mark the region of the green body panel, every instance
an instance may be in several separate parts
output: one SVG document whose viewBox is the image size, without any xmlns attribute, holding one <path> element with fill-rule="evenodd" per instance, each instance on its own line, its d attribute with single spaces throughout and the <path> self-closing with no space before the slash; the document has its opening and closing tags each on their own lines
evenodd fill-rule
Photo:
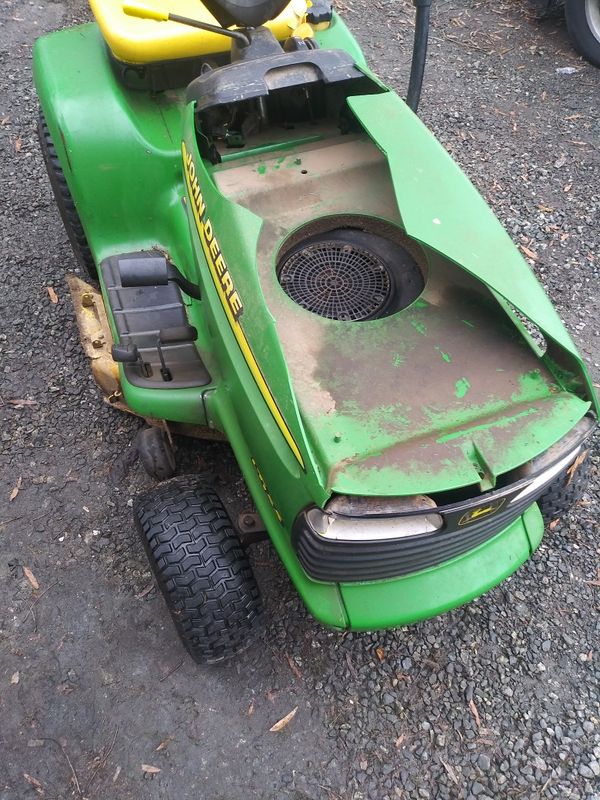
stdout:
<svg viewBox="0 0 600 800">
<path fill-rule="evenodd" d="M 379 206 L 378 191 L 364 192 L 365 213 L 403 228 L 424 246 L 430 277 L 448 270 L 445 260 L 458 264 L 457 273 L 473 275 L 498 296 L 493 314 L 508 349 L 524 360 L 515 384 L 488 395 L 460 362 L 467 359 L 471 327 L 473 343 L 483 334 L 474 322 L 483 294 L 462 292 L 474 309 L 451 322 L 467 345 L 466 353 L 445 351 L 444 329 L 449 318 L 435 298 L 433 278 L 422 298 L 398 315 L 366 324 L 310 320 L 279 288 L 275 274 L 275 249 L 289 228 L 241 196 L 227 195 L 220 186 L 228 169 L 249 169 L 275 189 L 298 180 L 302 159 L 327 136 L 307 134 L 294 141 L 266 143 L 250 152 L 230 151 L 217 168 L 200 159 L 194 127 L 194 108 L 185 106 L 185 90 L 150 93 L 125 89 L 113 71 L 97 25 L 89 24 L 41 38 L 34 48 L 35 85 L 69 187 L 97 263 L 117 253 L 154 249 L 164 250 L 184 274 L 202 288 L 202 301 L 185 298 L 189 322 L 198 329 L 197 348 L 213 380 L 208 386 L 189 389 L 149 389 L 132 386 L 121 376 L 127 405 L 144 416 L 210 426 L 225 432 L 277 551 L 310 612 L 323 623 L 339 628 L 370 629 L 408 623 L 466 602 L 512 573 L 538 544 L 543 529 L 537 506 L 481 547 L 438 567 L 400 579 L 349 585 L 316 583 L 303 572 L 291 543 L 290 531 L 298 513 L 312 503 L 322 507 L 333 493 L 396 495 L 441 491 L 478 482 L 483 461 L 490 487 L 496 476 L 526 462 L 556 442 L 587 412 L 595 396 L 576 350 L 541 288 L 477 193 L 432 136 L 398 98 L 377 82 L 383 93 L 351 98 L 350 106 L 388 162 L 380 165 L 391 206 Z M 290 321 L 313 331 L 319 343 L 313 384 L 336 397 L 335 410 L 313 409 L 302 390 L 302 363 L 292 358 L 286 326 Z M 367 76 L 371 75 L 357 43 L 337 15 L 331 28 L 316 33 L 320 46 L 347 49 Z M 505 329 L 511 313 L 509 301 L 543 330 L 552 345 L 546 357 L 536 353 L 515 316 Z M 423 377 L 439 386 L 439 402 L 409 403 L 396 388 L 413 384 L 420 367 Z M 243 307 L 238 320 L 229 316 L 214 265 L 218 253 Z M 345 193 L 325 194 L 306 208 L 307 219 L 339 213 Z M 348 376 L 367 387 L 383 382 L 395 399 L 383 396 L 366 403 L 353 398 Z M 352 374 L 352 358 L 367 360 L 372 353 L 373 369 Z M 198 181 L 202 214 L 189 171 Z M 476 215 L 478 222 L 465 233 L 464 222 Z M 183 170 L 182 141 L 188 158 Z M 264 258 L 265 240 L 273 250 Z M 109 322 L 116 333 L 108 302 Z"/>
</svg>

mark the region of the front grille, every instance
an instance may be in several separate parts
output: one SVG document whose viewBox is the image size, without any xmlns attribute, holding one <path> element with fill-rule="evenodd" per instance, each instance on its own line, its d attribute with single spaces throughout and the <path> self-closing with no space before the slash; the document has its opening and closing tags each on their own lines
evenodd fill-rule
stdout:
<svg viewBox="0 0 600 800">
<path fill-rule="evenodd" d="M 495 536 L 520 517 L 536 499 L 530 495 L 511 503 L 510 499 L 522 491 L 521 485 L 507 495 L 503 508 L 488 517 L 461 527 L 459 523 L 467 508 L 477 508 L 486 504 L 486 496 L 475 498 L 468 504 L 463 503 L 436 510 L 444 518 L 444 528 L 440 531 L 402 539 L 367 541 L 351 541 L 330 540 L 314 532 L 307 526 L 296 524 L 294 531 L 294 539 L 298 557 L 306 573 L 315 580 L 343 583 L 348 582 L 369 581 L 402 576 L 436 566 L 455 557 L 465 553 Z"/>
</svg>

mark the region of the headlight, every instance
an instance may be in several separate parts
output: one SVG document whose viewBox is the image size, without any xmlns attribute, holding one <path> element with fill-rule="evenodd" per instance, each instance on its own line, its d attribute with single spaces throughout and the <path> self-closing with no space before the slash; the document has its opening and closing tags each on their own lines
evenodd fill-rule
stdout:
<svg viewBox="0 0 600 800">
<path fill-rule="evenodd" d="M 340 496 L 333 499 L 324 509 L 310 508 L 303 513 L 305 521 L 313 532 L 328 540 L 355 542 L 400 539 L 428 534 L 443 529 L 443 518 L 432 510 L 438 506 L 431 498 L 422 495 L 403 498 L 352 497 Z M 422 512 L 432 508 L 431 514 Z"/>
</svg>

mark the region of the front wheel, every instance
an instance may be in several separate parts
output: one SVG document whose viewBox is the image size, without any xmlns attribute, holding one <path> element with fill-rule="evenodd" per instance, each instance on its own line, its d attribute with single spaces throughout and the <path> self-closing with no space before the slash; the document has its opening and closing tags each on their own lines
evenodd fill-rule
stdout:
<svg viewBox="0 0 600 800">
<path fill-rule="evenodd" d="M 137 498 L 134 504 L 135 520 L 153 571 L 183 643 L 196 662 L 203 664 L 217 663 L 238 654 L 251 645 L 259 630 L 262 607 L 259 591 L 246 553 L 216 492 L 201 486 L 194 476 L 183 476 L 166 482 Z"/>
<path fill-rule="evenodd" d="M 565 0 L 565 13 L 568 31 L 574 46 L 581 55 L 592 64 L 600 67 L 600 0 Z"/>
<path fill-rule="evenodd" d="M 562 518 L 581 498 L 587 486 L 591 469 L 591 462 L 587 453 L 581 456 L 566 470 L 553 481 L 537 501 L 545 523 Z"/>
</svg>

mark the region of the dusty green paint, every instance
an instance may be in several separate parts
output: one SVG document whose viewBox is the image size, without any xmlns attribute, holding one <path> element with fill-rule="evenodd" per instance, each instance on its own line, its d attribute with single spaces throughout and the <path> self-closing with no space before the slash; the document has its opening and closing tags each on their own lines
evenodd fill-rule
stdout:
<svg viewBox="0 0 600 800">
<path fill-rule="evenodd" d="M 460 399 L 464 398 L 470 390 L 471 386 L 470 381 L 466 377 L 462 377 L 456 382 L 455 387 L 455 396 Z"/>
<path fill-rule="evenodd" d="M 290 529 L 299 511 L 310 504 L 324 505 L 332 490 L 354 494 L 391 495 L 439 491 L 478 482 L 477 466 L 485 461 L 492 478 L 540 453 L 568 431 L 589 407 L 589 400 L 564 391 L 571 385 L 580 392 L 581 361 L 545 297 L 469 183 L 421 124 L 392 93 L 352 98 L 349 103 L 387 157 L 402 220 L 409 234 L 435 252 L 445 253 L 518 307 L 573 358 L 566 366 L 548 355 L 543 361 L 557 381 L 528 371 L 509 402 L 493 394 L 476 405 L 457 403 L 451 382 L 430 407 L 419 403 L 419 382 L 410 378 L 420 338 L 450 382 L 460 352 L 434 354 L 442 339 L 436 329 L 435 306 L 422 297 L 399 316 L 366 324 L 347 325 L 341 338 L 338 327 L 325 324 L 318 385 L 333 393 L 343 383 L 335 370 L 336 341 L 352 351 L 363 340 L 373 355 L 372 373 L 354 378 L 373 390 L 389 379 L 391 369 L 399 375 L 395 399 L 373 399 L 369 408 L 346 392 L 329 413 L 301 414 L 277 332 L 256 273 L 256 251 L 263 224 L 261 217 L 225 199 L 215 187 L 214 167 L 201 161 L 196 145 L 192 107 L 186 107 L 184 90 L 154 94 L 127 91 L 117 80 L 95 23 L 45 36 L 34 47 L 34 76 L 39 98 L 96 262 L 119 253 L 162 247 L 188 278 L 201 285 L 203 301 L 188 301 L 188 319 L 199 331 L 197 347 L 213 378 L 213 384 L 199 389 L 149 390 L 122 383 L 126 399 L 135 411 L 153 417 L 210 425 L 225 432 L 278 553 L 309 610 L 319 620 L 334 627 L 377 628 L 413 621 L 464 603 L 510 574 L 539 542 L 542 527 L 536 507 L 500 535 L 471 553 L 428 571 L 397 580 L 342 587 L 311 582 L 300 567 L 291 544 Z M 182 176 L 180 147 L 182 136 L 193 156 L 210 217 L 244 306 L 243 329 L 306 464 L 303 472 L 284 440 L 253 379 L 224 314 L 190 212 L 190 201 Z M 295 148 L 320 139 L 318 135 L 226 154 L 223 165 L 254 157 L 258 175 L 267 176 L 269 157 L 281 152 L 274 166 L 299 167 L 302 162 Z M 341 47 L 350 52 L 367 75 L 371 75 L 355 40 L 336 14 L 332 27 L 316 34 L 321 47 Z M 279 524 L 250 459 L 254 458 L 286 525 Z M 423 376 L 432 367 L 423 363 Z"/>
<path fill-rule="evenodd" d="M 467 320 L 462 320 L 463 323 L 468 326 L 472 328 L 475 328 L 475 325 L 471 322 Z"/>
<path fill-rule="evenodd" d="M 447 353 L 441 350 L 442 349 L 436 346 L 436 349 L 439 353 L 442 359 L 447 363 L 451 363 L 452 359 L 450 355 Z"/>
</svg>

